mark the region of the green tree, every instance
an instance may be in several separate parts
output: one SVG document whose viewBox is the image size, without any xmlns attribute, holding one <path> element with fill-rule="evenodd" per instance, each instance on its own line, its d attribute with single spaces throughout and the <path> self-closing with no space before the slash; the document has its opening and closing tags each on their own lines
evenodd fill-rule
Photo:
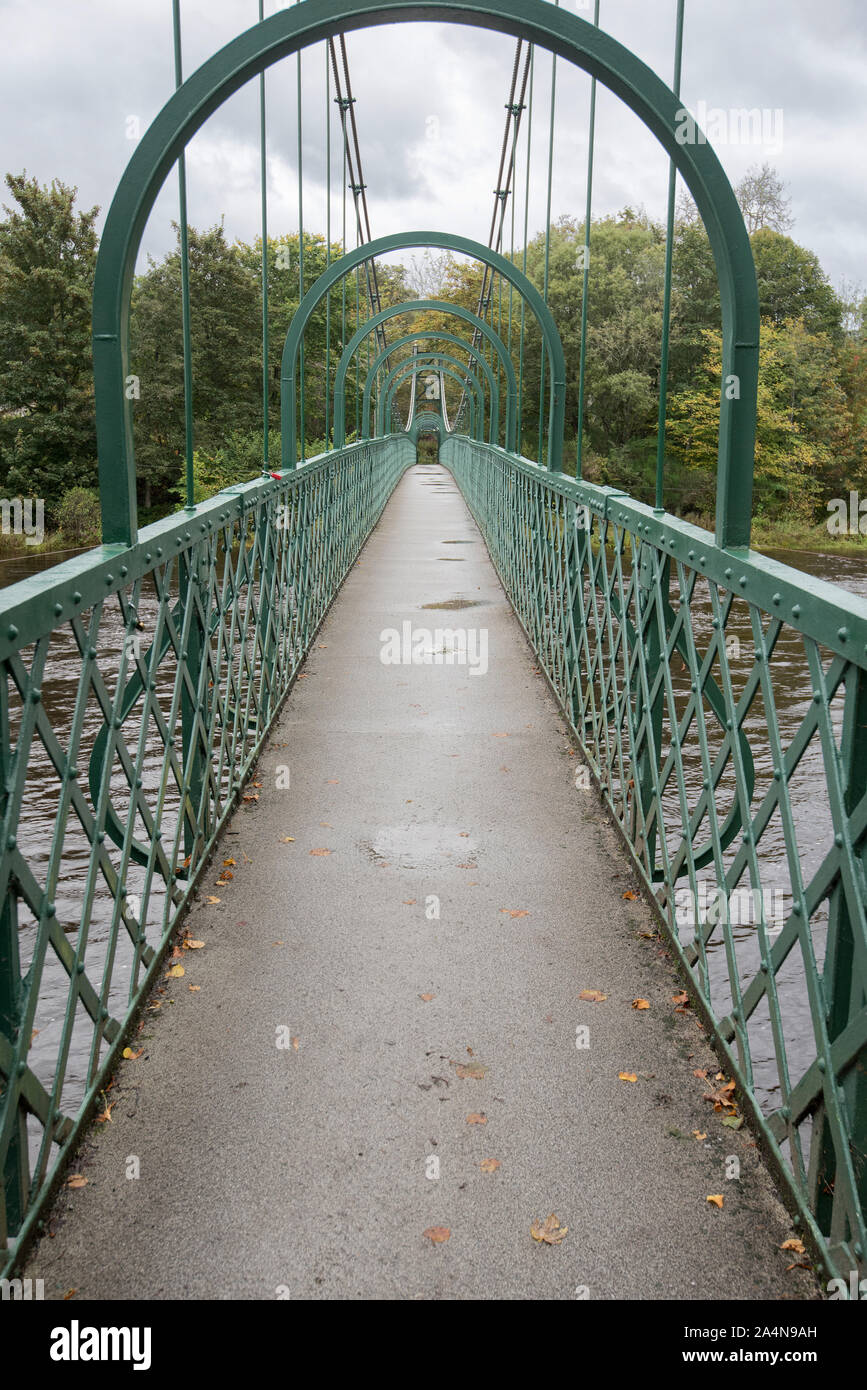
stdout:
<svg viewBox="0 0 867 1390">
<path fill-rule="evenodd" d="M 0 473 L 6 494 L 44 497 L 49 518 L 55 521 L 61 496 L 73 483 L 88 485 L 96 482 L 96 455 L 91 356 L 91 297 L 97 246 L 95 223 L 98 207 L 86 212 L 75 211 L 76 190 L 56 180 L 44 187 L 24 174 L 5 176 L 16 205 L 0 225 Z"/>
<path fill-rule="evenodd" d="M 815 254 L 800 246 L 787 236 L 766 227 L 752 234 L 751 242 L 757 275 L 761 316 L 779 325 L 788 320 L 801 319 L 810 333 L 827 333 L 835 342 L 842 339 L 841 323 L 844 307 L 828 281 Z"/>
</svg>

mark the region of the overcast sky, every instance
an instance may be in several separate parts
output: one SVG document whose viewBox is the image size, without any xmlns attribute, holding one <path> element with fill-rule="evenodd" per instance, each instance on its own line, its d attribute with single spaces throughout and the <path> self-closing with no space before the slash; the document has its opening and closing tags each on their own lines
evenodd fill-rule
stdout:
<svg viewBox="0 0 867 1390">
<path fill-rule="evenodd" d="M 688 108 L 766 108 L 770 140 L 763 144 L 717 143 L 717 151 L 733 183 L 752 165 L 770 161 L 789 185 L 796 240 L 816 251 L 833 283 L 867 283 L 867 0 L 686 0 L 683 99 Z M 412 24 L 353 33 L 347 39 L 373 236 L 428 226 L 487 240 L 515 40 L 460 26 Z M 131 149 L 132 116 L 144 130 L 174 88 L 170 0 L 0 0 L 0 168 L 76 185 L 82 205 L 107 207 Z M 189 220 L 201 228 L 224 218 L 228 236 L 251 240 L 259 230 L 258 84 L 253 82 L 217 111 L 188 148 Z M 640 206 L 663 217 L 668 165 L 655 141 L 618 100 L 600 87 L 594 185 L 594 215 Z M 552 216 L 583 216 L 589 78 L 561 60 L 558 64 Z M 272 235 L 298 228 L 294 58 L 269 71 L 269 218 Z M 600 25 L 671 82 L 675 0 L 602 0 Z M 324 46 L 304 55 L 304 122 L 305 228 L 325 231 Z M 258 0 L 182 0 L 185 75 L 258 16 Z M 551 57 L 536 50 L 530 234 L 544 227 Z M 159 257 L 174 243 L 170 223 L 177 214 L 177 184 L 170 175 L 145 233 L 143 248 Z M 341 167 L 338 141 L 334 140 L 332 228 L 339 237 Z M 563 0 L 564 7 L 588 17 L 583 0 Z M 522 189 L 525 152 L 522 141 L 518 181 Z M 285 6 L 266 0 L 266 16 Z"/>
</svg>

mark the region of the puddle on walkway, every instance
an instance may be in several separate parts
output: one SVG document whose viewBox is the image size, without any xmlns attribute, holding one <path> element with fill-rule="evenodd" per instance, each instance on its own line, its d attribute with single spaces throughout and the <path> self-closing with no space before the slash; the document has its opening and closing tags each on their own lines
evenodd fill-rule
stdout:
<svg viewBox="0 0 867 1390">
<path fill-rule="evenodd" d="M 420 605 L 421 608 L 427 610 L 447 610 L 449 611 L 469 608 L 477 606 L 486 606 L 487 601 L 479 600 L 470 600 L 458 598 L 436 603 L 431 603 Z"/>
<path fill-rule="evenodd" d="M 449 539 L 440 541 L 441 544 L 460 545 L 471 545 L 475 543 L 473 540 L 463 539 L 465 540 L 457 539 Z"/>
<path fill-rule="evenodd" d="M 450 556 L 446 557 L 437 557 L 440 562 L 465 562 L 465 557 L 453 557 Z"/>
<path fill-rule="evenodd" d="M 373 859 L 387 863 L 391 867 L 403 869 L 432 870 L 447 867 L 451 864 L 474 862 L 476 857 L 476 844 L 471 836 L 457 828 L 428 823 L 381 827 L 370 841 L 360 843 L 360 847 Z"/>
</svg>

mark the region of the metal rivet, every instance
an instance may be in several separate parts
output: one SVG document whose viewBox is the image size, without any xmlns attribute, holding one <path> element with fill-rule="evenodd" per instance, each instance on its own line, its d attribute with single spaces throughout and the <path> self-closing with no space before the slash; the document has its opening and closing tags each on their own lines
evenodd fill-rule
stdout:
<svg viewBox="0 0 867 1390">
<path fill-rule="evenodd" d="M 18 628 L 14 625 L 10 624 L 7 630 L 7 636 L 9 640 L 15 640 L 18 635 Z"/>
<path fill-rule="evenodd" d="M 801 613 L 801 608 L 799 604 L 795 604 L 792 609 L 792 613 L 793 617 L 797 619 Z"/>
</svg>

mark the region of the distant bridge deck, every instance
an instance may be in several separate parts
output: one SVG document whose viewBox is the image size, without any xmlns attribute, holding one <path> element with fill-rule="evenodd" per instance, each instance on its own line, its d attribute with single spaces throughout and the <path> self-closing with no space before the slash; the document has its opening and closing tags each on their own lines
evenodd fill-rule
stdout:
<svg viewBox="0 0 867 1390">
<path fill-rule="evenodd" d="M 73 1166 L 88 1185 L 62 1191 L 24 1273 L 46 1280 L 46 1298 L 87 1298 L 554 1298 L 772 1299 L 816 1297 L 814 1278 L 778 1247 L 794 1232 L 747 1127 L 732 1131 L 704 1098 L 719 1067 L 691 1011 L 674 1012 L 679 983 L 645 901 L 623 898 L 636 881 L 594 792 L 576 789 L 566 728 L 450 474 L 436 465 L 407 472 L 333 606 L 260 761 L 255 791 L 222 840 L 185 927 L 205 948 L 183 953 L 184 977 L 167 981 L 133 1046 L 144 1054 L 117 1070 L 110 1123 L 95 1126 Z M 474 677 L 464 665 L 383 665 L 381 632 L 419 626 L 486 628 L 489 672 Z M 554 1212 L 568 1232 L 559 1246 L 536 1243 L 530 1225 Z M 236 860 L 229 885 L 214 887 L 225 858 Z M 450 1239 L 435 1247 L 425 1231 L 448 1227 Z M 577 1025 L 589 1025 L 589 1048 L 576 1048 Z M 740 1162 L 740 1179 L 726 1180 L 726 1158 Z M 598 1004 L 578 998 L 588 988 L 608 996 Z M 438 609 L 458 596 L 480 606 Z M 429 897 L 439 898 L 440 919 L 425 914 Z"/>
</svg>

